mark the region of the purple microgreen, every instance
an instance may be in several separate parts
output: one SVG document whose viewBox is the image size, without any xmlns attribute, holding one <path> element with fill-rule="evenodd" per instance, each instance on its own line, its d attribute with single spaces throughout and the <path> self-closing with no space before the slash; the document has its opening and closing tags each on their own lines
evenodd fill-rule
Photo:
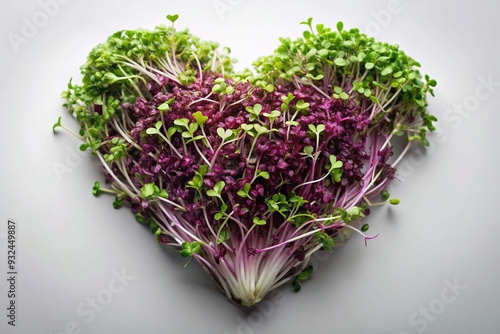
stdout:
<svg viewBox="0 0 500 334">
<path fill-rule="evenodd" d="M 303 22 L 308 28 L 298 40 L 283 38 L 275 53 L 257 59 L 254 71 L 234 72 L 228 49 L 219 50 L 216 43 L 201 41 L 187 31 L 177 31 L 173 25 L 179 16 L 169 15 L 170 27 L 161 26 L 153 30 L 125 30 L 115 33 L 104 43 L 97 46 L 82 69 L 83 86 L 70 83 L 63 95 L 66 107 L 81 125 L 79 133 L 71 132 L 81 140 L 80 150 L 90 149 L 98 158 L 109 188 L 103 188 L 97 181 L 91 191 L 95 195 L 105 192 L 115 195 L 114 207 L 129 206 L 138 221 L 148 226 L 157 241 L 177 247 L 182 255 L 200 263 L 230 300 L 248 307 L 261 301 L 268 292 L 286 282 L 291 282 L 296 291 L 311 272 L 307 264 L 315 252 L 338 246 L 354 232 L 360 233 L 366 241 L 374 238 L 365 234 L 368 224 L 357 227 L 374 206 L 399 203 L 398 199 L 390 199 L 386 188 L 395 177 L 395 168 L 414 144 L 429 145 L 426 134 L 434 129 L 435 116 L 428 114 L 426 97 L 437 81 L 420 74 L 417 63 L 396 46 L 378 42 L 360 33 L 358 29 L 345 30 L 340 21 L 334 30 L 320 23 L 313 26 L 311 18 Z M 408 142 L 400 153 L 394 141 L 398 135 Z M 59 118 L 53 127 L 66 129 Z"/>
</svg>

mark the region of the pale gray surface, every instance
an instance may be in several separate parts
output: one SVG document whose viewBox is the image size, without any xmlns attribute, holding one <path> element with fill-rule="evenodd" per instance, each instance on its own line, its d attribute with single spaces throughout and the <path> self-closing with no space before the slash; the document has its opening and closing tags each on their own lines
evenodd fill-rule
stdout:
<svg viewBox="0 0 500 334">
<path fill-rule="evenodd" d="M 0 16 L 1 76 L 1 166 L 0 237 L 5 234 L 7 217 L 18 221 L 19 278 L 17 327 L 6 326 L 6 239 L 0 239 L 0 333 L 127 333 L 230 333 L 335 333 L 339 334 L 498 333 L 500 305 L 499 243 L 495 241 L 500 231 L 497 215 L 498 190 L 500 77 L 498 1 L 475 1 L 464 4 L 453 1 L 264 1 L 260 0 L 174 1 L 121 1 L 73 0 L 52 8 L 53 16 L 15 51 L 8 38 L 9 33 L 21 34 L 25 19 L 32 20 L 49 0 L 4 1 Z M 66 124 L 76 125 L 64 111 L 59 96 L 70 76 L 79 76 L 78 69 L 93 46 L 118 29 L 149 28 L 164 22 L 166 13 L 180 13 L 178 27 L 187 27 L 201 38 L 215 40 L 231 48 L 241 67 L 249 66 L 251 61 L 275 48 L 279 36 L 297 37 L 304 30 L 299 22 L 310 17 L 332 27 L 341 19 L 347 28 L 356 26 L 384 41 L 401 44 L 402 49 L 421 62 L 423 71 L 437 79 L 436 98 L 430 99 L 430 111 L 439 117 L 439 132 L 432 136 L 432 147 L 425 156 L 410 154 L 400 173 L 403 182 L 391 185 L 391 193 L 403 200 L 399 206 L 377 210 L 368 219 L 372 232 L 381 234 L 365 248 L 362 239 L 355 237 L 328 258 L 316 259 L 322 264 L 298 296 L 288 290 L 263 309 L 244 312 L 228 303 L 194 262 L 184 269 L 184 260 L 170 250 L 156 244 L 150 232 L 135 222 L 127 209 L 113 210 L 111 197 L 94 198 L 91 194 L 92 182 L 101 178 L 90 155 L 77 153 L 78 142 L 65 133 L 52 134 L 51 127 L 60 114 Z M 92 317 L 87 301 L 95 296 L 110 302 Z M 59 180 L 52 166 L 65 163 L 71 170 Z M 115 275 L 122 271 L 134 279 L 117 282 Z M 224 3 L 230 11 L 219 13 L 213 8 Z M 448 286 L 456 282 L 461 288 L 453 292 Z M 466 104 L 462 115 L 453 107 Z M 393 11 L 390 18 L 379 14 L 389 9 Z M 490 78 L 494 85 L 485 86 L 482 80 Z M 77 155 L 67 162 L 69 151 Z"/>
</svg>

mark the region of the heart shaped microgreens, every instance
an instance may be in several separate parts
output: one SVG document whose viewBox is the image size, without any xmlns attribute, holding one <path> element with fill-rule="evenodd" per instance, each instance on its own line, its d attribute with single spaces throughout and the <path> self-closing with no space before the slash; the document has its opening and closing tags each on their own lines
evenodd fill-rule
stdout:
<svg viewBox="0 0 500 334">
<path fill-rule="evenodd" d="M 259 302 L 268 292 L 286 282 L 291 282 L 296 291 L 311 272 L 308 262 L 313 253 L 339 245 L 353 230 L 369 240 L 365 233 L 369 225 L 356 226 L 373 205 L 400 202 L 389 198 L 386 188 L 399 161 L 414 143 L 428 144 L 425 137 L 436 119 L 426 112 L 426 96 L 437 83 L 425 75 L 425 83 L 418 70 L 419 65 L 396 46 L 377 42 L 354 29 L 346 31 L 340 22 L 335 32 L 320 23 L 313 28 L 311 19 L 303 23 L 308 27 L 300 40 L 283 39 L 274 53 L 255 62 L 255 71 L 233 72 L 227 48 L 220 52 L 216 43 L 201 41 L 187 31 L 175 31 L 173 24 L 178 15 L 168 16 L 172 27 L 157 27 L 154 31 L 140 30 L 119 31 L 91 51 L 82 70 L 82 85 L 70 83 L 63 95 L 66 107 L 81 125 L 80 134 L 73 133 L 82 140 L 81 150 L 90 150 L 102 164 L 108 186 L 103 187 L 96 181 L 92 193 L 108 192 L 116 196 L 114 206 L 129 205 L 138 221 L 148 225 L 158 241 L 174 246 L 183 257 L 196 260 L 209 274 L 229 300 L 247 306 Z M 395 158 L 392 143 L 396 135 L 402 137 L 409 143 Z M 63 126 L 60 119 L 53 127 Z"/>
</svg>

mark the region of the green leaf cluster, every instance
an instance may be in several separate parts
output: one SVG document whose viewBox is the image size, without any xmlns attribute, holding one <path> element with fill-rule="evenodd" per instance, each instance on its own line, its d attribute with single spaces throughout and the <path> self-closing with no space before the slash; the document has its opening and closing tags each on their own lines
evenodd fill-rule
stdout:
<svg viewBox="0 0 500 334">
<path fill-rule="evenodd" d="M 295 292 L 299 292 L 301 289 L 301 282 L 302 282 L 308 279 L 312 275 L 313 271 L 313 267 L 311 266 L 307 266 L 304 270 L 297 275 L 292 281 L 292 287 L 294 291 Z"/>
<path fill-rule="evenodd" d="M 147 183 L 142 186 L 140 190 L 141 190 L 141 194 L 142 198 L 147 199 L 151 199 L 155 197 L 153 196 L 156 196 L 164 198 L 168 198 L 168 194 L 166 190 L 164 189 L 160 189 L 156 184 L 152 183 Z"/>
<path fill-rule="evenodd" d="M 381 42 L 360 32 L 357 28 L 346 30 L 340 21 L 335 31 L 321 24 L 313 25 L 312 18 L 302 23 L 308 27 L 301 38 L 293 40 L 289 38 L 280 38 L 281 43 L 273 54 L 259 58 L 254 65 L 257 74 L 251 79 L 255 81 L 266 81 L 281 84 L 300 82 L 305 85 L 313 85 L 321 90 L 327 95 L 344 100 L 354 99 L 358 104 L 363 99 L 367 99 L 373 104 L 383 108 L 376 121 L 383 122 L 392 115 L 390 110 L 397 107 L 399 114 L 406 114 L 407 118 L 418 117 L 422 123 L 416 128 L 418 135 L 412 136 L 410 140 L 420 141 L 423 145 L 428 145 L 424 135 L 429 131 L 433 131 L 436 118 L 427 112 L 427 94 L 434 95 L 433 89 L 438 82 L 427 75 L 422 75 L 419 70 L 420 64 L 400 49 L 399 45 Z"/>
<path fill-rule="evenodd" d="M 192 241 L 194 242 L 183 242 L 181 245 L 181 250 L 180 255 L 183 257 L 187 257 L 192 256 L 195 254 L 200 254 L 202 250 L 202 243 L 197 241 Z"/>
</svg>

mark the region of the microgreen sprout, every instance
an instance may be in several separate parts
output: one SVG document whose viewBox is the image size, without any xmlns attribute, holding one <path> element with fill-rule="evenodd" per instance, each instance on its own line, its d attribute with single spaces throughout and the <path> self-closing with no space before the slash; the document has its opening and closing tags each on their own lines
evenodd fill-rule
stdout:
<svg viewBox="0 0 500 334">
<path fill-rule="evenodd" d="M 312 266 L 308 266 L 294 278 L 292 282 L 292 287 L 295 292 L 299 292 L 301 289 L 301 282 L 306 280 L 311 276 L 313 271 L 313 267 Z"/>
<path fill-rule="evenodd" d="M 181 248 L 180 255 L 183 257 L 190 257 L 189 261 L 184 265 L 187 266 L 195 254 L 200 254 L 202 251 L 202 243 L 197 241 L 192 241 L 194 242 L 184 242 L 181 244 Z"/>
<path fill-rule="evenodd" d="M 105 188 L 101 187 L 100 183 L 99 181 L 95 181 L 93 186 L 92 189 L 92 194 L 97 197 L 102 193 L 116 194 L 118 196 L 123 196 L 123 194 L 118 191 L 113 189 Z"/>
<path fill-rule="evenodd" d="M 91 192 L 96 196 L 107 192 L 115 197 L 113 207 L 130 207 L 137 221 L 148 227 L 156 241 L 175 247 L 182 256 L 199 263 L 229 300 L 241 305 L 250 306 L 261 301 L 269 291 L 289 282 L 296 292 L 312 273 L 311 256 L 317 251 L 328 251 L 342 244 L 355 231 L 367 241 L 377 237 L 365 234 L 370 226 L 365 222 L 372 206 L 399 204 L 399 199 L 391 197 L 387 190 L 399 163 L 414 144 L 428 145 L 427 133 L 434 130 L 435 117 L 427 111 L 427 94 L 432 95 L 437 81 L 419 73 L 420 65 L 397 46 L 379 42 L 355 29 L 348 29 L 340 22 L 332 29 L 308 19 L 302 23 L 306 29 L 299 39 L 282 38 L 274 53 L 256 60 L 253 71 L 234 72 L 228 49 L 174 28 L 179 15 L 167 15 L 170 26 L 160 26 L 152 30 L 120 30 L 91 50 L 81 70 L 82 84 L 69 83 L 63 94 L 64 105 L 80 124 L 80 131 L 72 131 L 58 119 L 52 130 L 65 129 L 81 140 L 80 149 L 98 156 L 108 187 L 95 182 Z M 395 139 L 408 142 L 401 151 L 396 149 Z"/>
<path fill-rule="evenodd" d="M 400 202 L 400 200 L 396 198 L 392 199 L 390 199 L 389 202 L 391 205 L 398 205 Z"/>
<path fill-rule="evenodd" d="M 249 183 L 245 183 L 245 186 L 244 184 L 243 189 L 237 191 L 237 195 L 243 198 L 247 198 L 252 199 L 249 193 L 251 186 Z"/>
<path fill-rule="evenodd" d="M 225 182 L 223 181 L 219 181 L 214 185 L 213 189 L 211 189 L 207 190 L 206 194 L 211 197 L 215 197 L 222 201 L 223 201 L 222 196 L 222 190 L 223 190 L 225 186 Z"/>
</svg>

